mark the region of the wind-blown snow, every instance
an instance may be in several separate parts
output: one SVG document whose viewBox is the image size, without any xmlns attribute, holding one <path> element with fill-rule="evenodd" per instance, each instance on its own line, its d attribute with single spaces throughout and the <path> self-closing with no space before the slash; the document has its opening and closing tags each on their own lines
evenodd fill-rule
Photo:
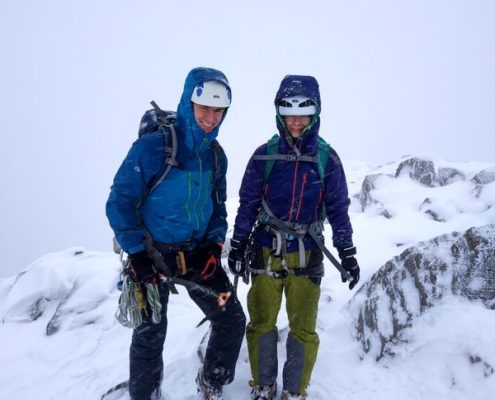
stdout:
<svg viewBox="0 0 495 400">
<path fill-rule="evenodd" d="M 1 353 L 0 398 L 8 400 L 62 400 L 97 399 L 109 388 L 127 378 L 130 330 L 119 325 L 114 317 L 120 292 L 116 288 L 120 269 L 119 256 L 72 247 L 58 253 L 48 254 L 29 265 L 17 276 L 0 280 L 0 313 L 3 322 L 0 326 Z M 363 357 L 359 342 L 354 337 L 352 308 L 347 305 L 354 294 L 340 280 L 338 273 L 327 263 L 327 273 L 323 280 L 318 323 L 321 345 L 309 392 L 311 400 L 412 400 L 419 399 L 458 400 L 490 400 L 495 392 L 495 340 L 495 313 L 480 303 L 453 296 L 445 296 L 438 305 L 418 316 L 408 332 L 409 341 L 393 348 L 396 355 L 376 362 L 373 357 Z M 450 168 L 460 172 L 447 184 L 424 185 L 405 173 L 394 176 L 401 161 L 378 167 L 359 162 L 344 162 L 352 200 L 351 215 L 362 273 L 360 286 L 388 261 L 409 247 L 442 234 L 495 223 L 495 181 L 489 177 L 495 166 L 478 163 L 455 164 L 429 157 L 436 169 Z M 209 328 L 207 324 L 194 328 L 204 316 L 180 287 L 180 295 L 171 296 L 168 312 L 169 328 L 164 352 L 165 368 L 162 389 L 167 400 L 195 400 L 194 376 L 200 364 L 196 349 Z M 250 374 L 245 341 L 237 366 L 236 379 L 224 391 L 226 400 L 248 399 Z M 284 361 L 288 319 L 282 310 L 278 324 L 280 330 L 279 363 Z M 373 185 L 363 209 L 362 183 L 368 175 L 378 175 L 370 181 Z M 230 199 L 228 204 L 230 228 L 237 208 L 237 199 Z M 248 287 L 240 282 L 239 295 L 244 307 Z M 407 299 L 410 309 L 420 308 L 412 295 Z M 329 244 L 331 232 L 327 224 L 326 239 Z M 384 315 L 378 319 L 385 325 L 388 320 Z M 477 174 L 486 170 L 482 180 Z"/>
</svg>

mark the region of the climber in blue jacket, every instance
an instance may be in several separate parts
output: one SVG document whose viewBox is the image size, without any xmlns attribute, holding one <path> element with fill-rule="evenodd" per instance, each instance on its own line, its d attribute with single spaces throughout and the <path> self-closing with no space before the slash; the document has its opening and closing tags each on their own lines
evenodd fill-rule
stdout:
<svg viewBox="0 0 495 400">
<path fill-rule="evenodd" d="M 191 286 L 186 286 L 190 297 L 199 306 L 211 323 L 212 328 L 203 364 L 196 377 L 198 389 L 205 399 L 221 399 L 223 386 L 233 380 L 238 356 L 245 329 L 245 316 L 220 261 L 227 228 L 226 214 L 226 181 L 227 159 L 222 150 L 220 159 L 216 160 L 213 145 L 231 102 L 231 90 L 226 76 L 220 71 L 210 68 L 195 68 L 188 74 L 178 108 L 174 128 L 177 134 L 177 162 L 164 179 L 158 182 L 150 193 L 142 199 L 143 193 L 161 170 L 164 159 L 164 141 L 162 132 L 147 134 L 136 140 L 116 174 L 106 206 L 106 213 L 118 243 L 129 256 L 133 278 L 138 283 L 157 282 L 164 272 L 151 256 L 151 251 L 158 251 L 169 275 L 180 277 L 219 293 L 232 293 L 223 309 L 219 308 L 215 298 Z M 158 396 L 163 375 L 162 351 L 167 329 L 166 315 L 169 287 L 164 283 L 158 283 L 162 308 L 162 320 L 157 324 L 145 316 L 144 322 L 134 330 L 130 350 L 130 367 L 129 392 L 132 400 L 149 400 Z M 139 216 L 136 211 L 141 202 Z"/>
</svg>

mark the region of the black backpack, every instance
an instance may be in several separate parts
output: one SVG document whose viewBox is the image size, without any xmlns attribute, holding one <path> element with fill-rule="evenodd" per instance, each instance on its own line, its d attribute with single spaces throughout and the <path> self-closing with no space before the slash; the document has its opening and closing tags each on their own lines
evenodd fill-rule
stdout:
<svg viewBox="0 0 495 400">
<path fill-rule="evenodd" d="M 162 132 L 164 143 L 164 154 L 160 169 L 151 180 L 141 196 L 136 206 L 136 212 L 139 224 L 146 233 L 147 247 L 147 251 L 154 250 L 153 255 L 158 252 L 154 249 L 151 237 L 142 219 L 141 212 L 141 207 L 144 200 L 159 183 L 164 180 L 173 167 L 180 167 L 177 158 L 177 149 L 178 145 L 175 127 L 176 117 L 176 112 L 172 111 L 164 111 L 153 101 L 151 101 L 152 109 L 146 111 L 141 119 L 138 134 L 139 139 L 144 135 L 158 132 Z M 218 203 L 222 202 L 217 189 L 218 183 L 222 177 L 221 166 L 221 158 L 225 156 L 223 150 L 217 140 L 213 140 L 211 144 L 214 155 L 214 186 L 215 196 L 214 200 Z M 129 259 L 123 262 L 123 251 L 114 236 L 113 241 L 113 246 L 114 252 L 121 255 L 121 260 L 124 270 L 129 269 Z M 168 285 L 172 293 L 178 293 L 173 281 L 169 281 Z M 162 270 L 167 271 L 166 265 L 163 265 Z M 186 281 L 179 283 L 187 286 Z M 200 285 L 194 284 L 196 288 Z"/>
<path fill-rule="evenodd" d="M 144 192 L 137 206 L 138 211 L 143 201 L 149 194 L 160 182 L 164 180 L 172 168 L 180 166 L 177 160 L 177 134 L 175 129 L 176 115 L 176 111 L 164 111 L 157 105 L 155 101 L 151 101 L 152 109 L 146 111 L 141 119 L 138 134 L 139 138 L 147 134 L 159 131 L 163 132 L 164 146 L 164 156 L 160 170 L 158 172 L 150 182 Z M 223 154 L 223 150 L 216 138 L 211 144 L 214 155 L 214 185 L 217 202 L 221 202 L 216 189 L 218 181 L 221 179 L 222 175 L 220 162 Z"/>
</svg>

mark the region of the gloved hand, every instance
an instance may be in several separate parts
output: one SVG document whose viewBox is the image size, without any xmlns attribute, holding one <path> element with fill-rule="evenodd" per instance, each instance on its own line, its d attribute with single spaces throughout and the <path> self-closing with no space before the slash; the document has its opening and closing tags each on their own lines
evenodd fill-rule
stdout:
<svg viewBox="0 0 495 400">
<path fill-rule="evenodd" d="M 349 289 L 352 290 L 356 285 L 359 281 L 360 277 L 360 269 L 357 261 L 355 257 L 356 253 L 356 249 L 355 246 L 347 248 L 337 248 L 339 256 L 341 260 L 341 264 L 344 269 L 350 273 L 352 280 L 349 285 Z M 343 283 L 347 281 L 347 280 L 342 274 L 341 278 Z"/>
<path fill-rule="evenodd" d="M 231 245 L 231 249 L 229 253 L 228 261 L 228 265 L 231 272 L 235 275 L 241 275 L 245 272 L 246 268 L 246 264 L 245 253 L 247 246 L 247 240 L 241 240 L 231 239 L 230 243 Z"/>
<path fill-rule="evenodd" d="M 221 266 L 221 259 L 223 244 L 221 243 L 209 243 L 209 244 L 199 247 L 197 251 L 197 256 L 199 265 L 201 269 L 201 279 L 205 280 L 206 279 L 213 275 L 218 267 Z"/>
<path fill-rule="evenodd" d="M 145 250 L 134 254 L 129 255 L 131 263 L 131 276 L 134 281 L 143 283 L 147 283 L 153 280 L 156 274 L 152 261 Z"/>
</svg>

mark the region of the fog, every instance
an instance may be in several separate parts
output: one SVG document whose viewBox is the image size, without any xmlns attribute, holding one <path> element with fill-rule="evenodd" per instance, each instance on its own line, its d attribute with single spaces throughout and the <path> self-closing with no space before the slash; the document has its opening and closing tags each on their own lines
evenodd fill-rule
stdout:
<svg viewBox="0 0 495 400">
<path fill-rule="evenodd" d="M 136 135 L 140 117 L 154 98 L 163 109 L 176 109 L 187 72 L 198 65 L 220 69 L 230 78 L 234 100 L 218 137 L 229 157 L 229 196 L 236 196 L 244 167 L 252 151 L 275 132 L 273 99 L 281 79 L 287 74 L 315 75 L 320 84 L 322 107 L 320 134 L 333 146 L 344 160 L 358 160 L 378 165 L 396 160 L 405 154 L 430 154 L 452 162 L 478 161 L 493 162 L 495 115 L 495 2 L 485 0 L 394 1 L 390 0 L 342 2 L 329 0 L 305 1 L 198 2 L 185 0 L 179 2 L 114 0 L 77 2 L 20 0 L 0 3 L 0 78 L 1 176 L 0 276 L 9 276 L 42 255 L 74 245 L 101 251 L 110 250 L 112 234 L 103 210 L 113 177 Z"/>
</svg>

